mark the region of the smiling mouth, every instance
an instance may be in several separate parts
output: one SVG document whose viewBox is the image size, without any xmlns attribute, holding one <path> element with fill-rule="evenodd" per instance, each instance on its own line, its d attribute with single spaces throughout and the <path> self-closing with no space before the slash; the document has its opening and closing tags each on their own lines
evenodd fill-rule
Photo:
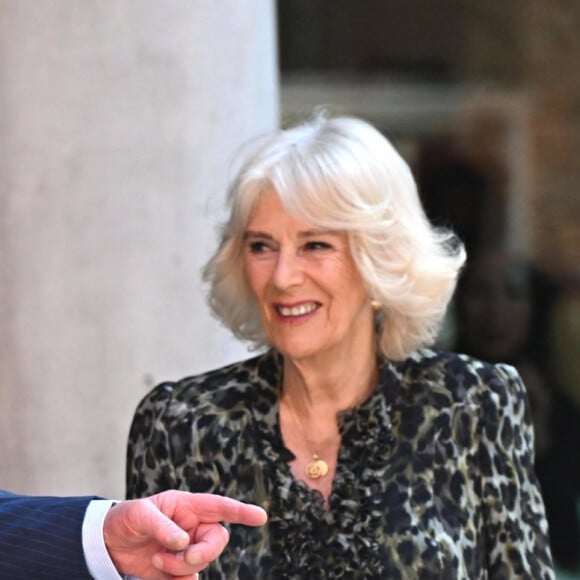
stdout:
<svg viewBox="0 0 580 580">
<path fill-rule="evenodd" d="M 306 315 L 312 312 L 318 308 L 319 304 L 312 302 L 291 307 L 277 306 L 276 309 L 282 316 L 287 317 L 297 317 Z"/>
</svg>

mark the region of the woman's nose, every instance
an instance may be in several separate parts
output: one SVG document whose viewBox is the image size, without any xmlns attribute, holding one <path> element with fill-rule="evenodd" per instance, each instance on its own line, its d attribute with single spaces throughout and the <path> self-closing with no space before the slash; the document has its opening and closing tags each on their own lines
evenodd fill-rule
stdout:
<svg viewBox="0 0 580 580">
<path fill-rule="evenodd" d="M 302 283 L 304 277 L 304 273 L 300 258 L 293 249 L 292 251 L 280 251 L 278 257 L 273 275 L 273 284 L 280 290 L 285 290 L 290 287 Z"/>
</svg>

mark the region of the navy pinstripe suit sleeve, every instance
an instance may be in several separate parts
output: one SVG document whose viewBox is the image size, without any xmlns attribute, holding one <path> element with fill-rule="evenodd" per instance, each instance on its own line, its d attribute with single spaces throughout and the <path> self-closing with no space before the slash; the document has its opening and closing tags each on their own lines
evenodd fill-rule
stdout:
<svg viewBox="0 0 580 580">
<path fill-rule="evenodd" d="M 86 509 L 92 497 L 76 497 L 67 498 L 22 496 L 0 492 L 0 579 L 5 580 L 30 580 L 31 578 L 40 580 L 73 579 L 77 580 L 92 579 L 85 563 L 82 544 L 82 525 Z"/>
</svg>

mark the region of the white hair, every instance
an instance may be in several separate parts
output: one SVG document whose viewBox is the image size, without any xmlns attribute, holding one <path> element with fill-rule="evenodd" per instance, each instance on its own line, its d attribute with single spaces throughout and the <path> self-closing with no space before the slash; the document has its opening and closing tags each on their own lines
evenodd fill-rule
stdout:
<svg viewBox="0 0 580 580">
<path fill-rule="evenodd" d="M 319 113 L 310 122 L 265 136 L 237 174 L 229 191 L 230 217 L 224 227 L 220 247 L 204 268 L 204 279 L 210 283 L 209 303 L 215 315 L 239 338 L 250 341 L 258 347 L 267 345 L 257 305 L 245 276 L 243 257 L 243 234 L 256 199 L 267 190 L 274 190 L 289 213 L 313 226 L 347 233 L 353 259 L 366 286 L 370 299 L 379 304 L 377 315 L 377 348 L 385 356 L 393 360 L 407 358 L 415 349 L 433 342 L 452 295 L 465 257 L 463 246 L 451 231 L 435 228 L 426 218 L 410 168 L 386 138 L 368 122 L 348 117 L 329 118 Z"/>
</svg>

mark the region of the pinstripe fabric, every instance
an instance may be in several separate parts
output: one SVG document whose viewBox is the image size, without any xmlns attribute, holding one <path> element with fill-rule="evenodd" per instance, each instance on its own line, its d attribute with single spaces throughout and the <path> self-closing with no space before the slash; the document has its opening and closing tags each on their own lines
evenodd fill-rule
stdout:
<svg viewBox="0 0 580 580">
<path fill-rule="evenodd" d="M 60 579 L 83 580 L 92 578 L 86 567 L 82 545 L 82 525 L 87 505 L 94 498 L 88 497 L 67 498 L 19 496 L 0 491 L 0 580 L 55 580 Z"/>
</svg>

